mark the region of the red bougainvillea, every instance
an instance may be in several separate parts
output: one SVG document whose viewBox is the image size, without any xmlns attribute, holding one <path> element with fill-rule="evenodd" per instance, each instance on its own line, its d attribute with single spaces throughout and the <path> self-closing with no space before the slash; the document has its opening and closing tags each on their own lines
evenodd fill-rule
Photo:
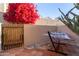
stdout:
<svg viewBox="0 0 79 59">
<path fill-rule="evenodd" d="M 32 3 L 9 3 L 8 8 L 6 13 L 4 13 L 3 17 L 5 18 L 3 19 L 9 22 L 16 23 L 24 23 L 22 24 L 26 23 L 24 24 L 30 24 L 28 23 L 34 24 L 35 22 L 39 17 L 38 12 L 37 14 L 36 6 Z"/>
</svg>

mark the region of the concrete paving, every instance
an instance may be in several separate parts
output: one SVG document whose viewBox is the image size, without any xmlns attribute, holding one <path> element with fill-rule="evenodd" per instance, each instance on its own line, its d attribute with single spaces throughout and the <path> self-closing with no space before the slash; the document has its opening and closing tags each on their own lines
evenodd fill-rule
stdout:
<svg viewBox="0 0 79 59">
<path fill-rule="evenodd" d="M 54 56 L 58 55 L 60 56 L 62 55 L 55 52 L 51 52 L 46 50 L 36 49 L 29 49 L 19 48 L 15 48 L 13 49 L 7 50 L 0 52 L 0 56 Z"/>
<path fill-rule="evenodd" d="M 15 48 L 7 50 L 0 51 L 0 56 L 63 56 L 63 55 L 58 53 L 49 51 L 45 49 L 27 49 L 23 47 L 18 47 L 20 48 Z M 69 55 L 67 56 L 79 56 L 79 46 L 72 45 L 68 44 L 64 45 L 63 44 L 60 48 L 60 51 L 65 53 Z M 44 48 L 43 46 L 42 48 Z"/>
</svg>

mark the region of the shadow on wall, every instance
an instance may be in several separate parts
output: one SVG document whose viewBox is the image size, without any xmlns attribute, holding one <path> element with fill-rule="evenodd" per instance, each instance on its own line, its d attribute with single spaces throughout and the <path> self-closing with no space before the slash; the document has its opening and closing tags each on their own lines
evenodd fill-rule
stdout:
<svg viewBox="0 0 79 59">
<path fill-rule="evenodd" d="M 0 23 L 4 22 L 3 21 L 3 12 L 0 12 Z"/>
<path fill-rule="evenodd" d="M 73 32 L 66 26 L 64 25 L 56 26 L 42 25 L 29 25 L 25 24 L 24 27 L 24 47 L 27 47 L 29 45 L 36 44 L 34 43 L 41 42 L 41 45 L 43 42 L 43 44 L 47 42 L 48 39 L 49 41 L 49 37 L 44 35 L 45 34 L 49 31 L 56 32 L 56 31 L 59 32 L 65 32 L 69 34 L 70 37 L 71 35 L 71 38 L 75 39 L 79 39 L 79 36 L 77 35 Z M 37 45 L 38 45 L 38 44 L 37 43 Z"/>
<path fill-rule="evenodd" d="M 30 25 L 24 24 L 24 46 L 27 47 L 28 45 L 37 44 L 37 46 L 39 42 L 39 44 L 43 44 L 46 43 L 49 39 L 50 38 L 46 35 L 44 34 L 47 34 L 48 31 L 56 32 L 57 31 L 57 27 L 56 26 L 42 25 Z M 45 41 L 46 41 L 46 42 L 45 43 Z"/>
<path fill-rule="evenodd" d="M 71 38 L 75 39 L 79 39 L 79 35 L 78 35 L 71 30 L 65 25 L 66 26 L 61 25 L 63 26 L 58 26 L 58 31 L 60 32 L 64 32 L 68 33 Z"/>
<path fill-rule="evenodd" d="M 1 25 L 3 21 L 3 12 L 0 12 L 0 51 L 1 49 Z"/>
</svg>

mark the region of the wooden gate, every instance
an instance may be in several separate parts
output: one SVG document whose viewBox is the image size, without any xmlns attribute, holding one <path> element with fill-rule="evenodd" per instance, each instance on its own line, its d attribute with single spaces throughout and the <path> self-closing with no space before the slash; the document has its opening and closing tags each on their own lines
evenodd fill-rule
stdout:
<svg viewBox="0 0 79 59">
<path fill-rule="evenodd" d="M 11 24 L 7 25 L 3 24 L 2 27 L 2 50 L 4 50 L 8 49 L 22 46 L 24 42 L 24 36 L 23 25 L 21 24 L 22 25 L 18 24 Z"/>
</svg>

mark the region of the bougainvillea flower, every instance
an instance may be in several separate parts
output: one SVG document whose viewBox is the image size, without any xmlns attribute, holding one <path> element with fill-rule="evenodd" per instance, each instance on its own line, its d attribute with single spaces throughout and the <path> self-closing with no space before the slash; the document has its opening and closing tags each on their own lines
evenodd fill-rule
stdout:
<svg viewBox="0 0 79 59">
<path fill-rule="evenodd" d="M 30 24 L 28 23 L 34 24 L 35 22 L 39 17 L 38 13 L 36 9 L 36 6 L 32 3 L 9 3 L 8 8 L 6 12 L 7 13 L 4 13 L 3 17 L 5 18 L 3 19 L 9 22 L 16 23 L 20 23 L 25 24 L 23 23 L 28 24 Z"/>
</svg>

